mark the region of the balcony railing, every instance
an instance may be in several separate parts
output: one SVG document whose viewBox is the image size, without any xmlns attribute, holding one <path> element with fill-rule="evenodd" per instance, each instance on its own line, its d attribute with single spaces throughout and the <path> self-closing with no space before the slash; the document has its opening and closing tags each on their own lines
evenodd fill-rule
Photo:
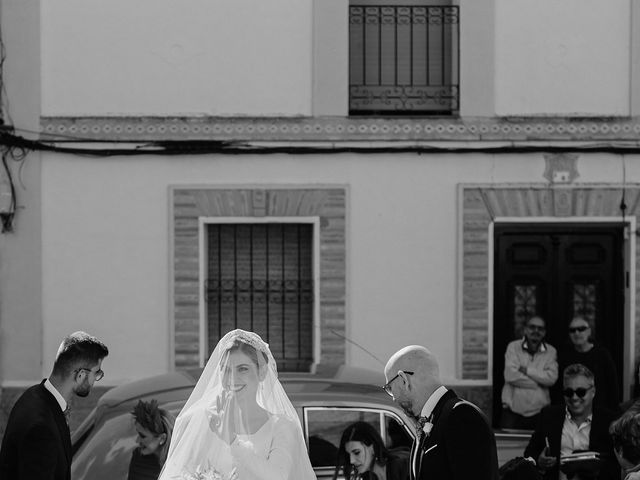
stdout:
<svg viewBox="0 0 640 480">
<path fill-rule="evenodd" d="M 395 115 L 453 114 L 457 112 L 459 103 L 459 8 L 455 6 L 404 6 L 356 5 L 350 6 L 349 21 L 350 35 L 349 58 L 350 65 L 349 111 L 351 115 L 370 115 L 374 114 Z"/>
</svg>

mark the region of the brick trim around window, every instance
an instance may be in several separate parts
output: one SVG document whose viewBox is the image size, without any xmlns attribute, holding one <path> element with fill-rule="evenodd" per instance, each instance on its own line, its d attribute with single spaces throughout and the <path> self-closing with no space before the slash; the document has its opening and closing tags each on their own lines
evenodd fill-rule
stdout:
<svg viewBox="0 0 640 480">
<path fill-rule="evenodd" d="M 346 317 L 346 212 L 347 190 L 343 187 L 291 188 L 268 187 L 262 188 L 248 188 L 182 187 L 171 188 L 172 215 L 173 315 L 174 335 L 174 365 L 176 369 L 194 368 L 199 366 L 200 323 L 199 300 L 200 271 L 198 222 L 200 217 L 278 217 L 318 217 L 320 226 L 319 239 L 319 331 L 320 339 L 313 339 L 320 347 L 320 358 L 316 359 L 319 367 L 345 364 L 345 347 L 344 340 Z"/>
</svg>

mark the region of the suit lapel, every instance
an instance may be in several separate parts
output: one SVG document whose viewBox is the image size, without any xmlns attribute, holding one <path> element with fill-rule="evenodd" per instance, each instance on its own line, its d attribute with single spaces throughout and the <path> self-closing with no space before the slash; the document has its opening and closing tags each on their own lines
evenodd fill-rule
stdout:
<svg viewBox="0 0 640 480">
<path fill-rule="evenodd" d="M 52 394 L 44 386 L 44 380 L 39 386 L 39 394 L 44 400 L 50 410 L 61 439 L 67 462 L 70 466 L 71 460 L 71 448 L 70 433 L 68 425 L 64 415 L 58 402 Z"/>
<path fill-rule="evenodd" d="M 437 445 L 437 441 L 441 438 L 440 431 L 446 427 L 439 422 L 444 406 L 452 399 L 458 398 L 453 390 L 448 390 L 440 399 L 434 408 L 433 413 L 433 427 L 429 436 L 423 436 L 416 451 L 415 466 L 415 478 L 417 479 L 421 478 L 421 470 L 424 456 Z"/>
<path fill-rule="evenodd" d="M 551 413 L 552 418 L 550 431 L 548 429 L 549 435 L 548 439 L 551 453 L 551 455 L 559 458 L 560 454 L 561 446 L 562 433 L 564 425 L 564 421 L 566 412 L 564 407 L 558 406 L 556 410 Z"/>
</svg>

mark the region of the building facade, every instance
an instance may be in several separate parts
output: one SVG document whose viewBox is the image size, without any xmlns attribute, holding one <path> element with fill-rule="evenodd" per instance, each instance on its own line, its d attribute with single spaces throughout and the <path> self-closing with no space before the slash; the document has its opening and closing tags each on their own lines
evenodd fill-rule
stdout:
<svg viewBox="0 0 640 480">
<path fill-rule="evenodd" d="M 505 343 L 521 335 L 523 321 L 535 312 L 547 318 L 549 341 L 561 346 L 572 315 L 584 315 L 592 322 L 595 338 L 613 351 L 625 399 L 633 395 L 638 350 L 636 217 L 640 211 L 640 97 L 639 6 L 632 0 L 543 2 L 531 0 L 288 0 L 107 2 L 2 0 L 0 12 L 5 59 L 2 65 L 5 161 L 0 199 L 12 198 L 0 212 L 13 230 L 0 236 L 0 379 L 5 408 L 20 390 L 47 375 L 62 336 L 80 328 L 103 338 L 113 352 L 105 362 L 104 388 L 146 376 L 203 364 L 219 336 L 235 326 L 257 330 L 267 337 L 283 369 L 316 370 L 345 364 L 381 370 L 388 356 L 405 344 L 425 344 L 439 357 L 444 380 L 489 411 L 496 411 Z"/>
</svg>

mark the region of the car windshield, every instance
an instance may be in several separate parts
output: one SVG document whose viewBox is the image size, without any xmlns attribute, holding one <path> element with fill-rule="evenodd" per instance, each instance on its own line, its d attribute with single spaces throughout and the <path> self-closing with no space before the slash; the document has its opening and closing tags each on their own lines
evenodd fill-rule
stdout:
<svg viewBox="0 0 640 480">
<path fill-rule="evenodd" d="M 109 418 L 101 425 L 96 425 L 95 434 L 89 437 L 74 455 L 71 474 L 72 479 L 86 479 L 127 478 L 129 464 L 133 450 L 136 446 L 136 434 L 132 417 L 128 412 Z"/>
</svg>

